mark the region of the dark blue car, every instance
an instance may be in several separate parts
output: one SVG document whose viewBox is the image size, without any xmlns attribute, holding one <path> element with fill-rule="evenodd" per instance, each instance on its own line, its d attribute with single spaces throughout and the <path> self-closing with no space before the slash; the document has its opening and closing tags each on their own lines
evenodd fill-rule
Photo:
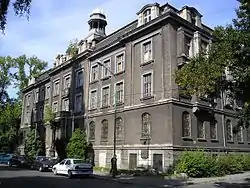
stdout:
<svg viewBox="0 0 250 188">
<path fill-rule="evenodd" d="M 18 156 L 14 154 L 0 154 L 0 164 L 6 164 L 10 166 L 19 166 L 21 162 L 18 160 Z"/>
</svg>

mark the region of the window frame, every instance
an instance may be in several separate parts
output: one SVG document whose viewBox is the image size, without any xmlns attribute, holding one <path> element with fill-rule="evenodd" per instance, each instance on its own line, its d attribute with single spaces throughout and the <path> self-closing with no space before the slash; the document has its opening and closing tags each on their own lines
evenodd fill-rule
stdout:
<svg viewBox="0 0 250 188">
<path fill-rule="evenodd" d="M 54 101 L 53 104 L 52 108 L 54 113 L 58 112 L 59 111 L 58 106 L 58 101 Z M 57 107 L 57 110 L 55 111 L 54 107 L 56 103 Z"/>
<path fill-rule="evenodd" d="M 144 71 L 141 75 L 141 99 L 149 98 L 154 97 L 154 85 L 153 81 L 154 83 L 154 77 L 153 79 L 154 75 L 154 71 L 152 70 L 147 70 L 149 71 Z M 149 96 L 144 96 L 144 79 L 145 75 L 149 75 L 147 74 L 151 74 L 151 92 L 150 90 L 151 95 Z"/>
<path fill-rule="evenodd" d="M 83 103 L 82 93 L 79 93 L 75 95 L 75 106 L 74 110 L 75 108 L 75 112 L 81 112 L 82 110 L 82 101 Z M 79 103 L 77 101 L 78 96 L 81 100 L 79 101 L 81 101 L 80 105 L 80 109 L 78 109 L 79 105 L 78 107 Z M 76 107 L 77 107 L 77 108 L 76 109 Z"/>
<path fill-rule="evenodd" d="M 62 101 L 62 110 L 64 111 L 69 111 L 69 102 L 69 98 L 64 98 Z M 66 109 L 65 105 L 65 101 L 68 101 L 68 108 Z M 68 109 L 68 110 L 67 110 L 67 109 Z"/>
<path fill-rule="evenodd" d="M 197 119 L 197 139 L 205 140 L 206 138 L 206 130 L 205 121 L 201 120 L 198 118 Z M 200 135 L 199 130 L 199 126 L 200 124 L 198 123 L 201 123 L 203 130 L 203 137 L 200 137 L 200 136 L 199 133 Z"/>
<path fill-rule="evenodd" d="M 111 76 L 110 70 L 111 71 L 112 71 L 111 68 L 112 63 L 111 62 L 111 57 L 104 59 L 102 62 L 103 65 L 105 65 L 105 62 L 109 62 L 109 66 L 107 66 L 106 67 L 110 68 L 109 69 L 108 71 L 107 69 L 107 75 L 104 75 L 104 73 L 106 70 L 105 66 L 101 66 L 103 67 L 101 69 L 101 78 L 104 79 L 102 78 L 107 78 Z"/>
<path fill-rule="evenodd" d="M 90 121 L 89 125 L 89 140 L 91 140 L 92 141 L 96 139 L 96 125 L 95 121 Z M 91 130 L 90 132 L 91 128 L 90 130 L 91 125 L 90 127 L 91 123 L 93 123 L 94 127 L 94 134 L 93 139 L 91 136 L 90 138 L 91 133 L 90 135 Z"/>
<path fill-rule="evenodd" d="M 49 99 L 51 96 L 51 85 L 49 84 L 45 86 L 46 90 L 45 95 L 45 99 Z M 48 93 L 48 89 L 49 87 L 49 91 Z"/>
<path fill-rule="evenodd" d="M 225 123 L 226 123 L 226 138 L 227 142 L 233 142 L 234 141 L 233 134 L 233 128 L 232 121 L 229 119 L 227 119 Z M 229 141 L 228 136 L 229 136 L 228 133 L 228 121 L 230 124 L 230 135 L 231 139 Z"/>
<path fill-rule="evenodd" d="M 54 97 L 59 95 L 60 93 L 60 81 L 61 80 L 57 79 L 53 81 L 53 95 Z M 58 83 L 58 91 L 57 93 L 56 86 Z"/>
<path fill-rule="evenodd" d="M 143 18 L 143 22 L 144 24 L 150 22 L 152 19 L 152 11 L 151 7 L 149 8 L 148 8 L 145 10 L 144 10 L 142 14 Z M 150 12 L 147 14 L 145 13 Z"/>
<path fill-rule="evenodd" d="M 213 140 L 218 140 L 218 122 L 215 120 L 214 122 L 210 122 L 210 139 Z M 212 133 L 211 135 L 212 131 L 211 126 L 216 126 L 214 127 L 215 129 L 215 138 L 212 138 Z"/>
<path fill-rule="evenodd" d="M 69 74 L 67 75 L 65 75 L 63 81 L 63 88 L 64 90 L 70 88 L 71 86 L 71 82 L 70 84 L 71 80 L 71 75 Z M 69 79 L 69 87 L 66 87 L 66 80 Z"/>
<path fill-rule="evenodd" d="M 125 71 L 125 64 L 126 60 L 125 51 L 124 51 L 122 52 L 121 52 L 116 55 L 115 56 L 115 74 L 117 74 L 121 73 Z M 119 56 L 123 56 L 122 69 L 122 70 L 118 72 L 117 67 L 118 67 L 117 64 L 117 62 L 118 64 L 117 59 Z"/>
<path fill-rule="evenodd" d="M 79 68 L 81 69 L 76 70 L 76 75 L 75 80 L 76 78 L 75 87 L 78 88 L 83 87 L 84 83 L 84 73 L 83 69 Z M 79 86 L 78 83 L 78 79 L 79 73 L 82 73 L 82 82 Z"/>
<path fill-rule="evenodd" d="M 141 44 L 141 64 L 143 64 L 149 62 L 153 60 L 153 38 L 152 37 L 149 39 L 144 40 Z M 151 58 L 145 61 L 144 54 L 145 56 L 144 49 L 144 48 L 147 43 L 150 43 L 151 47 L 151 55 L 150 53 L 151 57 Z"/>
<path fill-rule="evenodd" d="M 89 100 L 89 110 L 97 109 L 98 98 L 97 100 L 98 96 L 98 92 L 97 88 L 95 89 L 91 89 L 89 92 L 89 97 L 90 95 Z M 96 92 L 96 105 L 94 109 L 92 106 L 92 93 L 95 92 Z"/>
<path fill-rule="evenodd" d="M 107 141 L 108 139 L 109 124 L 109 123 L 107 119 L 103 119 L 101 122 L 101 139 L 100 137 L 101 141 Z M 104 136 L 103 132 L 104 134 L 104 124 L 105 120 L 107 123 L 107 136 L 106 134 L 104 138 Z"/>
<path fill-rule="evenodd" d="M 114 93 L 113 100 L 113 104 L 117 103 L 118 104 L 124 103 L 124 98 L 125 90 L 124 92 L 125 86 L 124 79 L 120 80 L 114 83 Z M 123 83 L 122 90 L 123 88 L 122 97 L 122 101 L 120 101 L 116 100 L 116 97 L 117 93 L 116 95 L 117 89 L 117 85 L 121 83 Z"/>
<path fill-rule="evenodd" d="M 90 82 L 94 82 L 99 80 L 99 67 L 97 63 L 93 63 L 92 65 L 91 63 L 90 77 Z M 97 71 L 96 76 L 97 77 L 94 81 L 93 76 L 93 67 L 97 67 Z"/>
<path fill-rule="evenodd" d="M 182 113 L 182 137 L 185 138 L 191 138 L 192 136 L 192 121 L 191 114 L 189 112 L 185 111 L 183 112 Z M 184 128 L 185 130 L 184 121 L 184 115 L 186 115 L 187 113 L 189 120 L 188 124 L 189 123 L 188 127 L 189 129 L 189 135 L 185 135 L 185 131 Z"/>
<path fill-rule="evenodd" d="M 110 106 L 110 102 L 111 94 L 110 96 L 111 90 L 111 85 L 110 84 L 102 86 L 101 91 L 101 105 L 102 107 L 106 107 Z M 109 94 L 108 98 L 108 102 L 107 103 L 109 104 L 105 105 L 103 103 L 103 92 L 105 88 L 108 88 L 108 96 Z"/>
</svg>

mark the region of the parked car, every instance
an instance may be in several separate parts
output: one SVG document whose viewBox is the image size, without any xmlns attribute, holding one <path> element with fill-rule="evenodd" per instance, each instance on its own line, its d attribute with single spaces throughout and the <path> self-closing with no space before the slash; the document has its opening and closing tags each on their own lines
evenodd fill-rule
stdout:
<svg viewBox="0 0 250 188">
<path fill-rule="evenodd" d="M 18 159 L 17 155 L 13 154 L 3 154 L 2 156 L 1 154 L 1 158 L 0 160 L 1 164 L 6 164 L 11 167 L 12 166 L 20 166 L 21 163 Z"/>
<path fill-rule="evenodd" d="M 79 176 L 77 175 L 84 176 L 88 176 L 93 174 L 93 168 L 92 164 L 81 159 L 77 159 L 67 158 L 69 159 L 65 159 L 62 161 L 53 166 L 52 170 L 55 175 L 59 174 L 63 175 L 67 175 L 70 178 L 74 176 Z"/>
<path fill-rule="evenodd" d="M 35 157 L 37 158 L 33 161 L 32 165 L 32 169 L 35 169 L 41 171 L 39 172 L 47 171 L 51 171 L 54 164 L 55 165 L 58 161 L 56 159 L 52 159 L 48 157 Z"/>
</svg>

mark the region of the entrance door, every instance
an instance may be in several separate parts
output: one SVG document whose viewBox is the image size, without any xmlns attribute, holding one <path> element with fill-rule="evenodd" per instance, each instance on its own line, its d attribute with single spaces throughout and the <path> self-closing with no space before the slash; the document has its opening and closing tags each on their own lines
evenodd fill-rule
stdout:
<svg viewBox="0 0 250 188">
<path fill-rule="evenodd" d="M 153 167 L 156 171 L 161 172 L 163 169 L 163 165 L 162 161 L 163 159 L 163 155 L 161 154 L 153 154 Z"/>
<path fill-rule="evenodd" d="M 135 153 L 130 153 L 129 156 L 129 169 L 134 170 L 137 166 L 137 154 Z"/>
</svg>

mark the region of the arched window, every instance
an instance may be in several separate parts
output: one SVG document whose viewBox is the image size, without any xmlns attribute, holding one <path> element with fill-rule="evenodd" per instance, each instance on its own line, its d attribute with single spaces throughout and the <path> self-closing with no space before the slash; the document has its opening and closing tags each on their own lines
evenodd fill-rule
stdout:
<svg viewBox="0 0 250 188">
<path fill-rule="evenodd" d="M 244 141 L 244 137 L 243 134 L 244 136 L 243 130 L 243 126 L 239 126 L 237 136 L 238 142 L 243 142 Z"/>
<path fill-rule="evenodd" d="M 116 118 L 116 138 L 118 139 L 122 139 L 122 129 L 123 127 L 122 126 L 123 122 L 122 124 L 122 119 L 123 118 L 120 117 Z"/>
<path fill-rule="evenodd" d="M 141 119 L 142 123 L 142 128 L 141 132 L 142 130 L 141 134 L 142 133 L 141 137 L 142 135 L 142 138 L 150 138 L 151 132 L 151 115 L 148 113 L 143 113 L 142 116 L 142 121 Z"/>
<path fill-rule="evenodd" d="M 93 121 L 91 121 L 89 125 L 89 140 L 95 140 L 95 122 Z"/>
<path fill-rule="evenodd" d="M 233 141 L 233 135 L 232 124 L 230 120 L 227 120 L 226 123 L 226 130 L 227 140 L 229 141 Z"/>
<path fill-rule="evenodd" d="M 191 137 L 191 121 L 190 114 L 187 112 L 183 112 L 182 117 L 182 136 L 185 137 Z"/>
<path fill-rule="evenodd" d="M 213 121 L 211 121 L 210 124 L 210 139 L 215 140 L 217 140 L 217 121 L 215 120 Z"/>
<path fill-rule="evenodd" d="M 101 140 L 108 140 L 108 120 L 104 119 L 101 124 L 102 124 L 101 131 Z"/>
</svg>

